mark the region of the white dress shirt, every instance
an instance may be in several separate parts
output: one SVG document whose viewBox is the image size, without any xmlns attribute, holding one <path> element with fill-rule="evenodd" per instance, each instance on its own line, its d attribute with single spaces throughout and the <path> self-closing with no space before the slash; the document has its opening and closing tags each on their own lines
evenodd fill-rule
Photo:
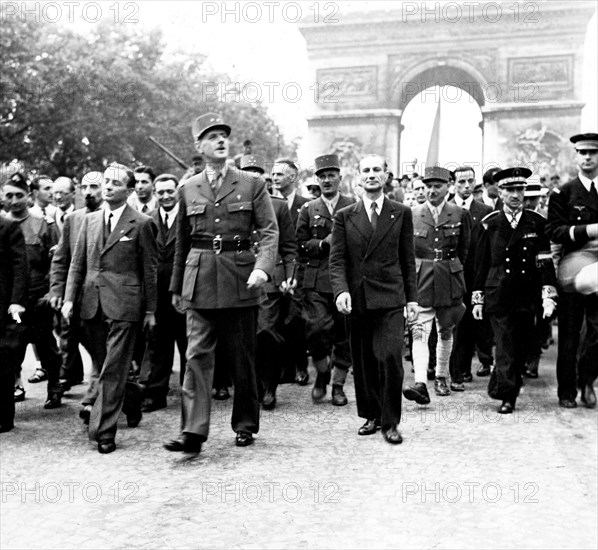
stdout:
<svg viewBox="0 0 598 550">
<path fill-rule="evenodd" d="M 167 213 L 161 206 L 159 210 L 159 213 L 162 223 L 166 223 L 168 229 L 171 228 L 178 213 L 179 209 L 179 205 L 177 202 L 174 207 Z M 168 214 L 168 220 L 169 221 L 165 222 L 165 215 Z"/>
<path fill-rule="evenodd" d="M 370 199 L 364 194 L 362 197 L 363 203 L 366 210 L 366 213 L 371 224 L 372 204 L 375 202 L 377 206 L 376 210 L 379 216 L 380 216 L 384 200 L 384 194 L 381 194 L 374 202 Z"/>
<path fill-rule="evenodd" d="M 322 199 L 328 209 L 330 214 L 332 215 L 336 206 L 338 203 L 340 195 L 338 192 L 335 197 L 333 199 L 329 200 L 325 198 L 322 195 Z"/>
<path fill-rule="evenodd" d="M 107 203 L 104 203 L 104 223 L 108 224 L 110 214 L 112 214 L 111 226 L 110 227 L 110 233 L 114 230 L 118 223 L 126 206 L 126 203 L 120 207 L 114 210 L 110 210 L 110 208 Z"/>
</svg>

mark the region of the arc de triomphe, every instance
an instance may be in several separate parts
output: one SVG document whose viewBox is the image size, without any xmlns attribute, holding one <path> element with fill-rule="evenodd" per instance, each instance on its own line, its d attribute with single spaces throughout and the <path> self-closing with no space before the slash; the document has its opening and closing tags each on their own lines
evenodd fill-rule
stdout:
<svg viewBox="0 0 598 550">
<path fill-rule="evenodd" d="M 407 159 L 399 159 L 403 112 L 410 100 L 432 85 L 453 85 L 469 93 L 478 103 L 482 111 L 483 165 L 496 164 L 533 163 L 536 172 L 542 173 L 567 170 L 570 162 L 568 137 L 581 129 L 583 55 L 586 27 L 596 8 L 595 1 L 540 1 L 533 2 L 500 2 L 430 3 L 424 14 L 425 2 L 406 2 L 386 11 L 333 15 L 338 22 L 303 23 L 300 28 L 306 40 L 312 81 L 319 83 L 319 95 L 308 118 L 308 146 L 313 156 L 335 150 L 341 153 L 348 168 L 353 159 L 366 152 L 384 152 L 395 174 L 404 172 Z"/>
</svg>

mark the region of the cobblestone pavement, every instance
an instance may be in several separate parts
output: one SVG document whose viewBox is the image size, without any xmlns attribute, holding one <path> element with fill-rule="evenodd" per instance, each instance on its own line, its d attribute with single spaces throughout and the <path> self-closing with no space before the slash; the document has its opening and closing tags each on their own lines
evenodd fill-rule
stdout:
<svg viewBox="0 0 598 550">
<path fill-rule="evenodd" d="M 17 406 L 16 430 L 1 436 L 1 512 L 0 546 L 4 548 L 341 548 L 597 548 L 597 413 L 582 407 L 570 411 L 557 407 L 554 345 L 542 358 L 539 380 L 528 381 L 515 414 L 501 417 L 485 392 L 487 379 L 476 378 L 465 393 L 436 398 L 426 409 L 406 402 L 401 427 L 404 444 L 389 446 L 380 435 L 361 437 L 356 432 L 362 421 L 357 417 L 351 376 L 348 385 L 349 406 L 336 408 L 327 403 L 315 406 L 310 403 L 310 388 L 284 384 L 279 390 L 277 410 L 263 413 L 260 432 L 253 447 L 236 448 L 230 425 L 231 402 L 214 402 L 211 437 L 199 457 L 191 459 L 163 450 L 162 443 L 178 433 L 180 400 L 174 391 L 168 409 L 145 415 L 138 429 L 128 429 L 123 415 L 117 436 L 117 452 L 102 456 L 88 440 L 78 413 L 84 386 L 75 387 L 60 410 L 43 411 L 44 384 L 27 385 L 27 400 Z M 34 359 L 29 354 L 23 378 L 33 373 Z"/>
</svg>

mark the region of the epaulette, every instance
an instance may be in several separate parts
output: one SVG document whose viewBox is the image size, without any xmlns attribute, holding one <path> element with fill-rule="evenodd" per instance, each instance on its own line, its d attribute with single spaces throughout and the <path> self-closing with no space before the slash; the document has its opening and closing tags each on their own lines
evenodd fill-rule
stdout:
<svg viewBox="0 0 598 550">
<path fill-rule="evenodd" d="M 500 212 L 499 210 L 495 210 L 486 215 L 481 221 L 481 223 L 486 230 L 488 227 L 488 221 L 494 216 Z"/>
</svg>

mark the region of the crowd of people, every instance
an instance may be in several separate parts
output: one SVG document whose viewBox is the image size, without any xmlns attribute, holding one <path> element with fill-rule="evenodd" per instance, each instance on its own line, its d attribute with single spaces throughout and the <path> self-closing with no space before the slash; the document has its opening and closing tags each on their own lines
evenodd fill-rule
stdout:
<svg viewBox="0 0 598 550">
<path fill-rule="evenodd" d="M 344 384 L 352 368 L 358 416 L 364 420 L 358 435 L 382 434 L 387 443 L 399 444 L 402 397 L 424 406 L 430 403 L 429 381 L 437 398 L 467 390 L 475 354 L 480 363 L 475 376 L 488 378 L 488 394 L 500 402 L 498 413 L 509 414 L 515 409 L 523 377 L 538 378 L 541 350 L 552 342 L 552 321 L 558 317 L 558 403 L 574 409 L 578 392 L 585 407 L 597 406 L 593 384 L 598 374 L 598 133 L 572 136 L 580 174 L 569 182 L 551 181 L 552 188 L 530 181 L 531 171 L 523 167 L 491 168 L 478 184 L 473 167 L 426 167 L 424 174 L 394 178 L 383 156 L 368 153 L 359 162 L 360 190 L 358 197 L 341 195 L 341 163 L 334 153 L 316 157 L 314 180 L 300 193 L 298 164 L 289 158 L 275 159 L 270 170 L 246 141 L 244 154 L 229 159 L 230 126 L 218 115 L 210 112 L 192 121 L 192 136 L 198 155 L 181 181 L 171 173 L 156 175 L 150 166 L 131 168 L 119 163 L 85 174 L 78 186 L 68 177 L 37 176 L 30 181 L 19 172 L 2 181 L 0 225 L 0 432 L 14 428 L 15 403 L 26 398 L 20 370 L 30 343 L 39 362 L 28 383 L 47 383 L 46 409 L 61 407 L 64 394 L 85 381 L 80 344 L 90 353 L 91 372 L 79 414 L 100 454 L 115 451 L 118 416 L 124 411 L 129 428 L 137 427 L 145 414 L 167 407 L 176 348 L 180 357 L 181 431 L 163 446 L 172 452 L 199 453 L 209 434 L 211 399 L 228 399 L 233 386 L 232 426 L 237 447 L 251 445 L 259 429 L 260 411 L 276 408 L 280 383 L 309 384 L 308 356 L 315 367 L 310 400 L 337 406 L 349 403 Z M 413 377 L 404 374 L 403 356 L 411 357 Z"/>
</svg>

